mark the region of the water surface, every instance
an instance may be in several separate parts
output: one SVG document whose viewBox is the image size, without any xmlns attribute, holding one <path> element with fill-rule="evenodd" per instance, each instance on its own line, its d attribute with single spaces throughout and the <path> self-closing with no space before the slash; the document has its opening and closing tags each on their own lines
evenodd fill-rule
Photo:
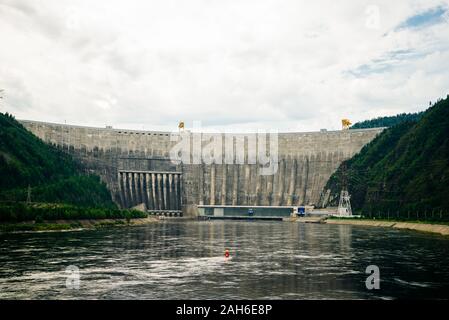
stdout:
<svg viewBox="0 0 449 320">
<path fill-rule="evenodd" d="M 70 232 L 21 234 L 0 234 L 0 299 L 346 299 L 449 298 L 449 238 L 441 236 L 410 231 L 368 227 L 287 223 L 282 222 L 240 221 L 183 222 L 169 221 L 144 226 Z M 365 268 L 370 265 L 377 265 L 380 269 L 380 290 L 367 290 L 365 284 L 366 277 Z M 80 271 L 80 286 L 78 290 L 66 288 L 68 266 L 77 266 Z M 232 258 L 224 259 L 224 250 L 230 248 Z"/>
</svg>

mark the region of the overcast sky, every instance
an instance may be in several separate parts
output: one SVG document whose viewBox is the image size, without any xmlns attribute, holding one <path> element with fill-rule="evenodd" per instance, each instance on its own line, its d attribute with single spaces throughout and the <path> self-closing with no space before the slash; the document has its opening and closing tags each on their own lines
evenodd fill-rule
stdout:
<svg viewBox="0 0 449 320">
<path fill-rule="evenodd" d="M 339 130 L 341 118 L 350 118 L 353 122 L 378 116 L 423 110 L 432 101 L 449 94 L 449 1 L 429 0 L 416 1 L 394 0 L 378 1 L 220 0 L 140 0 L 0 0 L 0 87 L 6 90 L 0 104 L 0 110 L 12 112 L 17 118 L 84 125 L 154 130 L 176 130 L 178 121 L 184 120 L 189 128 L 193 121 L 201 121 L 206 130 L 219 129 L 262 129 L 273 128 L 283 131 L 309 131 L 323 128 Z"/>
</svg>

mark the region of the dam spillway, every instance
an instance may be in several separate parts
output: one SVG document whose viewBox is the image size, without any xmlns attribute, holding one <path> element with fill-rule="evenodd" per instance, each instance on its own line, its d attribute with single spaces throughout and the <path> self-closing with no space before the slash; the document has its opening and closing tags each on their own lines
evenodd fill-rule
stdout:
<svg viewBox="0 0 449 320">
<path fill-rule="evenodd" d="M 262 174 L 265 169 L 258 159 L 251 159 L 252 150 L 264 154 L 274 143 L 268 139 L 261 142 L 260 134 L 254 138 L 249 134 L 233 134 L 231 139 L 226 139 L 225 134 L 216 134 L 214 140 L 220 140 L 219 148 L 212 151 L 214 159 L 196 157 L 194 149 L 187 159 L 183 156 L 176 160 L 173 159 L 173 150 L 182 138 L 180 133 L 86 127 L 21 120 L 22 125 L 44 141 L 57 146 L 71 154 L 84 165 L 86 172 L 98 174 L 107 185 L 115 202 L 122 208 L 129 208 L 144 204 L 147 211 L 162 212 L 182 212 L 188 215 L 196 214 L 198 205 L 296 206 L 305 205 L 319 205 L 327 201 L 323 190 L 329 178 L 342 162 L 359 152 L 362 147 L 374 139 L 383 129 L 369 129 L 276 134 L 276 158 L 270 159 L 276 163 L 276 171 L 271 174 Z M 209 154 L 210 134 L 184 132 L 188 148 L 197 144 Z"/>
<path fill-rule="evenodd" d="M 182 173 L 178 172 L 162 172 L 138 171 L 120 170 L 118 173 L 118 183 L 120 202 L 121 206 L 128 208 L 137 206 L 143 204 L 145 205 L 145 209 L 151 212 L 182 212 L 182 194 L 181 181 Z"/>
</svg>

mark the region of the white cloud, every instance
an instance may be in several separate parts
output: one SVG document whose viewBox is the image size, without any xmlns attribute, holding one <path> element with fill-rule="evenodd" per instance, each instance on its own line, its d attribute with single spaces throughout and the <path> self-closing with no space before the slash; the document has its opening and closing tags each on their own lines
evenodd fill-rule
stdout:
<svg viewBox="0 0 449 320">
<path fill-rule="evenodd" d="M 207 0 L 138 1 L 102 0 L 0 0 L 0 28 L 2 36 L 0 55 L 0 87 L 7 89 L 1 109 L 14 113 L 18 118 L 101 126 L 108 124 L 118 127 L 174 130 L 180 119 L 190 123 L 198 119 L 206 126 L 218 128 L 275 128 L 281 131 L 289 130 L 306 131 L 323 128 L 338 129 L 342 117 L 356 121 L 381 115 L 415 111 L 426 107 L 429 101 L 449 93 L 449 21 L 445 20 L 419 28 L 397 28 L 411 17 L 436 7 L 448 8 L 447 1 L 365 1 L 353 0 L 338 4 L 334 1 L 259 0 L 229 1 Z M 372 7 L 379 9 L 378 25 L 372 23 Z"/>
</svg>

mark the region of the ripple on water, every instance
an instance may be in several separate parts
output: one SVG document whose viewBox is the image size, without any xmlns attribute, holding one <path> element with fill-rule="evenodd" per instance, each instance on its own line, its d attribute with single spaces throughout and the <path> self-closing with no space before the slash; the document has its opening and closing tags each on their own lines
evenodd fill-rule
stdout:
<svg viewBox="0 0 449 320">
<path fill-rule="evenodd" d="M 393 280 L 398 283 L 405 286 L 415 287 L 428 288 L 434 286 L 436 286 L 432 283 L 428 282 L 422 282 L 408 281 L 397 278 L 394 278 Z"/>
</svg>

